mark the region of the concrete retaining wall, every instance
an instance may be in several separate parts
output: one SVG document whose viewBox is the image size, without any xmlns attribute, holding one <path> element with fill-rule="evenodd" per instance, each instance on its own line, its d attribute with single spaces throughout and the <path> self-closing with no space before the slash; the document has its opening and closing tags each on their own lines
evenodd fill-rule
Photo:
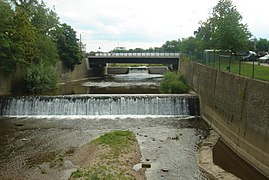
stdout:
<svg viewBox="0 0 269 180">
<path fill-rule="evenodd" d="M 90 78 L 89 77 L 91 73 L 89 69 L 88 68 L 86 59 L 83 59 L 80 65 L 75 66 L 75 69 L 72 71 L 62 66 L 61 75 L 61 82 L 68 82 L 82 79 L 86 78 Z"/>
<path fill-rule="evenodd" d="M 127 74 L 129 70 L 128 71 L 128 67 L 107 67 L 107 74 Z"/>
<path fill-rule="evenodd" d="M 24 73 L 24 68 L 22 66 L 18 66 L 15 72 L 11 73 L 7 73 L 7 72 L 0 71 L 0 96 L 3 95 L 7 95 L 11 94 L 12 89 L 17 88 L 19 88 L 19 83 L 20 83 Z"/>
<path fill-rule="evenodd" d="M 188 82 L 199 95 L 201 108 L 201 115 L 219 134 L 224 141 L 238 154 L 264 174 L 269 178 L 269 83 L 251 79 L 228 73 L 219 71 L 191 61 L 181 61 L 180 72 L 184 74 Z"/>
<path fill-rule="evenodd" d="M 12 93 L 12 89 L 19 89 L 20 87 L 19 83 L 20 83 L 24 73 L 23 73 L 25 69 L 24 67 L 17 67 L 17 70 L 13 73 L 6 73 L 1 71 L 0 74 L 0 96 L 3 95 L 8 95 Z M 81 64 L 76 66 L 74 70 L 74 71 L 71 72 L 71 71 L 63 67 L 58 68 L 61 69 L 61 73 L 60 82 L 63 82 L 61 83 L 77 80 L 87 78 L 89 77 L 90 71 L 88 68 L 85 59 L 84 61 L 83 59 Z"/>
<path fill-rule="evenodd" d="M 169 71 L 168 67 L 167 66 L 163 66 L 157 67 L 159 66 L 152 66 L 154 67 L 149 67 L 149 74 L 163 74 Z"/>
</svg>

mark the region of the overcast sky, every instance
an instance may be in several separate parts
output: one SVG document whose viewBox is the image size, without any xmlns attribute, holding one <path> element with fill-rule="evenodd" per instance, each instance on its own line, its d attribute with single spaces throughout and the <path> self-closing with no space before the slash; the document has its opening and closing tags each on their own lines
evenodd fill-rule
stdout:
<svg viewBox="0 0 269 180">
<path fill-rule="evenodd" d="M 159 47 L 168 40 L 175 40 L 186 37 L 192 36 L 194 31 L 198 29 L 199 25 L 199 21 L 205 21 L 210 16 L 213 7 L 217 4 L 218 0 L 43 0 L 51 9 L 54 5 L 56 12 L 60 18 L 61 22 L 72 26 L 75 31 L 77 31 L 77 35 L 81 34 L 82 41 L 86 46 L 88 51 L 97 51 L 100 47 L 102 51 L 109 51 L 118 46 L 122 46 L 128 49 L 138 47 L 142 48 Z M 248 24 L 249 30 L 256 38 L 265 38 L 269 39 L 269 23 L 268 14 L 269 0 L 233 0 L 235 6 L 243 17 L 243 22 Z"/>
</svg>

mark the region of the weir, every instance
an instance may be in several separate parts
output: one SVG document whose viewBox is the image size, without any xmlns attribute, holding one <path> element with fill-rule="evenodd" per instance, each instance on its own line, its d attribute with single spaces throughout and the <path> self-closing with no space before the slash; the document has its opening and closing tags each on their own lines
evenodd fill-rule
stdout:
<svg viewBox="0 0 269 180">
<path fill-rule="evenodd" d="M 128 69 L 128 73 L 131 74 L 138 74 L 136 73 L 145 74 L 149 74 L 148 71 L 148 67 L 129 67 Z"/>
<path fill-rule="evenodd" d="M 78 95 L 56 96 L 38 96 L 6 97 L 0 98 L 0 115 L 5 116 L 22 116 L 55 115 L 105 115 L 152 115 L 175 116 L 181 115 L 184 116 L 190 116 L 199 115 L 199 101 L 198 97 L 191 95 L 163 95 L 159 94 L 145 95 L 133 95 L 129 94 L 115 95 L 113 94 L 103 95 L 97 94 L 99 95 Z"/>
</svg>

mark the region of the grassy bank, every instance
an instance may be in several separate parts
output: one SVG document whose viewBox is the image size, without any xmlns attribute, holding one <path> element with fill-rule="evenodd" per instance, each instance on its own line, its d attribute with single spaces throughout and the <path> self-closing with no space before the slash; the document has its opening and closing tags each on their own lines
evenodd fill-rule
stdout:
<svg viewBox="0 0 269 180">
<path fill-rule="evenodd" d="M 258 65 L 257 62 L 254 66 L 254 73 L 253 75 L 253 65 L 254 64 L 243 61 L 235 60 L 231 60 L 230 64 L 229 62 L 229 58 L 224 59 L 226 60 L 219 60 L 217 59 L 211 60 L 207 62 L 201 60 L 197 60 L 197 59 L 194 61 L 198 61 L 198 62 L 206 65 L 220 70 L 223 71 L 229 72 L 229 66 L 230 68 L 230 72 L 236 74 L 238 74 L 251 78 L 253 77 L 254 74 L 254 78 L 255 79 L 266 81 L 269 81 L 269 67 L 267 66 Z M 183 59 L 186 60 L 191 60 L 189 59 L 184 57 Z"/>
<path fill-rule="evenodd" d="M 134 161 L 137 151 L 137 142 L 134 134 L 130 131 L 113 131 L 105 134 L 101 136 L 97 139 L 89 143 L 89 145 L 96 150 L 91 154 L 90 154 L 92 161 L 84 167 L 79 169 L 73 173 L 70 179 L 86 179 L 101 180 L 105 179 L 110 180 L 114 180 L 119 179 L 123 180 L 136 179 L 136 176 L 132 169 L 133 165 L 138 162 L 132 162 L 132 158 Z M 140 157 L 136 159 L 140 160 Z"/>
</svg>

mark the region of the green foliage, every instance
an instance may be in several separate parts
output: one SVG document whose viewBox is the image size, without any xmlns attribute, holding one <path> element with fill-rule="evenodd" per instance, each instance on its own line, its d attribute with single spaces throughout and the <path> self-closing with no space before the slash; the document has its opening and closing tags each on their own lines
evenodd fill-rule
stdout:
<svg viewBox="0 0 269 180">
<path fill-rule="evenodd" d="M 229 50 L 234 53 L 241 52 L 239 51 L 245 50 L 247 42 L 251 35 L 247 29 L 247 25 L 241 23 L 242 17 L 233 4 L 231 0 L 219 0 L 218 4 L 213 8 L 213 16 L 210 20 L 214 28 L 214 30 L 212 33 L 212 37 L 215 42 L 216 48 L 222 50 Z"/>
<path fill-rule="evenodd" d="M 57 73 L 57 72 L 54 67 L 46 65 L 47 64 L 41 63 L 37 63 L 39 64 L 32 64 L 27 68 L 26 73 L 24 79 L 26 85 L 27 91 L 32 92 L 40 92 L 56 88 L 58 78 Z"/>
<path fill-rule="evenodd" d="M 97 164 L 93 164 L 90 166 L 83 169 L 79 169 L 75 172 L 73 172 L 70 178 L 71 180 L 76 179 L 84 179 L 107 180 L 126 180 L 135 179 L 133 175 L 127 173 L 125 169 L 121 167 L 123 162 L 119 159 L 125 154 L 131 152 L 130 149 L 132 145 L 134 145 L 135 140 L 135 135 L 131 131 L 127 131 L 115 130 L 117 131 L 112 131 L 105 134 L 101 136 L 97 139 L 91 142 L 93 145 L 99 144 L 110 148 L 106 148 L 105 154 L 103 153 L 100 154 L 100 159 Z"/>
<path fill-rule="evenodd" d="M 173 53 L 175 52 L 179 52 L 180 48 L 180 40 L 176 41 L 177 40 L 173 40 L 171 41 L 165 41 L 167 42 L 163 45 L 162 46 L 163 51 L 165 52 L 169 52 Z"/>
<path fill-rule="evenodd" d="M 65 66 L 71 70 L 73 71 L 75 66 L 76 65 L 80 64 L 82 59 L 82 55 L 80 50 L 79 43 L 78 39 L 76 37 L 76 33 L 72 28 L 72 27 L 64 23 L 59 27 L 58 28 L 54 35 L 56 40 L 60 58 Z"/>
<path fill-rule="evenodd" d="M 14 15 L 14 13 L 12 10 L 10 5 L 5 1 L 1 0 L 0 3 L 0 25 L 0 70 L 8 71 L 12 71 L 14 68 L 16 64 L 16 62 L 14 58 L 13 48 L 13 44 L 11 39 L 12 33 L 12 22 L 11 20 Z"/>
<path fill-rule="evenodd" d="M 32 7 L 30 12 L 31 18 L 31 22 L 36 29 L 39 34 L 50 36 L 52 31 L 56 30 L 55 29 L 59 24 L 59 18 L 55 12 L 46 7 L 45 3 L 42 0 L 41 3 L 36 5 Z"/>
<path fill-rule="evenodd" d="M 27 13 L 23 9 L 19 8 L 17 8 L 15 12 L 15 16 L 13 18 L 13 30 L 11 39 L 13 43 L 14 48 L 14 52 L 16 60 L 16 62 L 23 64 L 30 64 L 34 62 L 37 58 L 38 54 L 38 51 L 36 45 L 36 38 L 37 34 L 34 27 L 29 21 L 29 17 Z"/>
<path fill-rule="evenodd" d="M 52 40 L 50 37 L 42 34 L 38 34 L 40 35 L 37 35 L 37 39 L 36 41 L 37 47 L 39 51 L 38 56 L 38 60 L 39 62 L 43 62 L 50 65 L 54 65 L 58 62 L 60 61 L 59 54 L 58 56 L 57 46 Z"/>
<path fill-rule="evenodd" d="M 130 131 L 113 131 L 108 133 L 107 133 L 101 136 L 95 141 L 93 142 L 98 142 L 102 144 L 107 145 L 111 147 L 114 155 L 117 156 L 123 151 L 127 149 L 129 144 L 135 141 L 135 137 L 133 133 Z"/>
<path fill-rule="evenodd" d="M 178 74 L 174 72 L 169 72 L 165 74 L 162 81 L 161 80 L 160 88 L 161 92 L 166 93 L 176 94 L 187 93 L 189 90 L 189 88 L 185 79 L 183 75 Z"/>
<path fill-rule="evenodd" d="M 256 40 L 254 40 L 255 42 L 252 43 L 254 44 L 255 43 L 257 51 L 268 51 L 269 49 L 269 41 L 267 39 L 261 38 L 260 39 L 256 41 Z"/>
<path fill-rule="evenodd" d="M 60 26 L 59 23 L 59 18 L 55 12 L 46 7 L 45 3 L 43 1 L 31 0 L 0 0 L 0 25 L 0 70 L 8 71 L 6 73 L 11 73 L 21 64 L 28 66 L 27 67 L 26 73 L 24 78 L 28 92 L 34 92 L 47 90 L 55 87 L 58 74 L 54 68 L 58 61 L 62 60 L 64 65 L 73 70 L 75 65 L 80 63 L 81 58 L 81 54 L 78 41 L 76 37 L 76 32 L 71 27 L 64 24 Z"/>
</svg>

